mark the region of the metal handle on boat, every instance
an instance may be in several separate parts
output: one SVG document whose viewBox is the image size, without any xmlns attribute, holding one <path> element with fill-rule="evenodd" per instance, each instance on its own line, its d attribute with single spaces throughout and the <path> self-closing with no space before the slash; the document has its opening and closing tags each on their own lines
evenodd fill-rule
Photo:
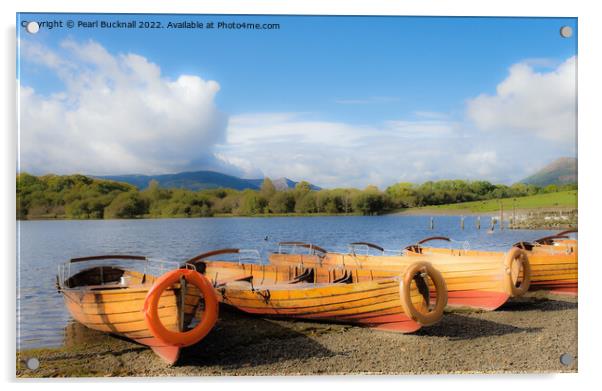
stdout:
<svg viewBox="0 0 602 391">
<path fill-rule="evenodd" d="M 310 251 L 315 250 L 324 254 L 328 254 L 328 251 L 316 245 L 310 243 L 300 242 L 280 242 L 278 243 L 279 249 L 278 253 L 282 253 L 281 248 L 283 246 L 300 247 L 309 249 Z"/>
<path fill-rule="evenodd" d="M 328 251 L 316 245 L 312 244 L 303 243 L 298 245 L 300 247 L 307 248 L 311 250 L 315 250 L 324 254 L 328 253 Z"/>
<path fill-rule="evenodd" d="M 516 247 L 527 251 L 531 251 L 533 249 L 534 245 L 533 243 L 525 241 L 521 241 L 513 244 L 512 247 Z"/>
<path fill-rule="evenodd" d="M 572 233 L 576 233 L 578 232 L 577 228 L 573 228 L 575 229 L 571 229 L 563 231 L 557 234 L 560 235 L 566 235 Z"/>
<path fill-rule="evenodd" d="M 354 242 L 349 244 L 352 246 L 364 246 L 378 250 L 382 252 L 386 251 L 381 247 L 375 244 L 367 242 Z"/>
<path fill-rule="evenodd" d="M 553 241 L 555 239 L 567 239 L 570 237 L 566 234 L 577 232 L 576 228 L 573 230 L 569 230 L 561 232 L 557 234 L 544 237 L 538 239 L 533 241 L 533 243 L 540 244 L 544 244 L 547 242 Z"/>
<path fill-rule="evenodd" d="M 569 229 L 571 230 L 566 230 L 553 235 L 548 236 L 537 239 L 532 242 L 523 241 L 513 244 L 513 247 L 517 247 L 529 251 L 531 251 L 535 245 L 545 245 L 547 241 L 548 243 L 556 239 L 567 239 L 569 238 L 568 234 L 578 232 L 578 229 Z"/>
<path fill-rule="evenodd" d="M 405 247 L 403 250 L 417 253 L 421 253 L 422 249 L 421 244 L 423 244 L 430 241 L 437 240 L 442 240 L 450 242 L 452 241 L 450 238 L 442 236 L 432 236 L 434 237 L 429 237 L 421 240 L 416 243 Z"/>
<path fill-rule="evenodd" d="M 69 263 L 73 263 L 89 261 L 106 259 L 110 259 L 133 260 L 138 260 L 145 261 L 148 259 L 143 256 L 127 255 L 100 255 L 98 256 L 94 256 L 74 258 L 70 259 Z"/>
<path fill-rule="evenodd" d="M 218 255 L 229 254 L 239 254 L 238 260 L 239 264 L 245 261 L 256 261 L 261 263 L 261 256 L 258 250 L 254 249 L 246 249 L 228 248 L 223 249 L 215 250 L 200 254 L 184 262 L 184 264 L 189 264 L 194 265 L 200 261 L 207 258 Z"/>
<path fill-rule="evenodd" d="M 254 261 L 258 263 L 262 263 L 261 260 L 261 256 L 258 250 L 254 249 L 241 249 L 237 252 L 239 253 L 239 257 L 238 261 L 240 265 L 241 264 L 245 261 Z"/>
<path fill-rule="evenodd" d="M 240 253 L 240 249 L 232 248 L 224 248 L 226 249 L 221 249 L 207 252 L 200 254 L 184 262 L 193 264 L 196 262 L 209 257 L 217 255 L 228 254 L 236 254 Z"/>
<path fill-rule="evenodd" d="M 295 247 L 300 246 L 306 245 L 308 244 L 304 242 L 292 241 L 286 241 L 284 242 L 279 242 L 278 245 L 278 254 L 282 254 L 286 252 L 283 251 L 283 247 L 293 247 L 293 251 Z"/>
<path fill-rule="evenodd" d="M 421 240 L 417 242 L 418 245 L 423 244 L 430 241 L 437 240 L 441 240 L 451 242 L 451 239 L 447 237 L 441 236 L 432 236 L 434 237 L 429 237 Z"/>
<path fill-rule="evenodd" d="M 64 289 L 65 281 L 72 276 L 71 266 L 76 267 L 78 263 L 88 262 L 102 260 L 112 260 L 139 261 L 144 262 L 144 268 L 143 273 L 146 277 L 147 274 L 156 274 L 161 275 L 167 270 L 180 268 L 189 269 L 194 269 L 194 265 L 185 264 L 181 266 L 178 262 L 167 261 L 134 255 L 113 254 L 103 255 L 83 257 L 73 258 L 66 262 L 58 265 L 59 288 Z M 103 283 L 103 267 L 111 267 L 111 263 L 107 263 L 100 266 L 101 286 Z"/>
</svg>

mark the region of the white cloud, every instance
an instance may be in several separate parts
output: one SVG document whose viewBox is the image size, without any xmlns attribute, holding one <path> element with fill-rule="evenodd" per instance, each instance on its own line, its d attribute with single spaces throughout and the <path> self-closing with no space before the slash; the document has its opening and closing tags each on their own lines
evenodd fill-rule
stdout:
<svg viewBox="0 0 602 391">
<path fill-rule="evenodd" d="M 496 95 L 481 95 L 467 102 L 467 115 L 481 131 L 494 131 L 513 132 L 512 136 L 517 137 L 516 133 L 530 133 L 542 139 L 557 142 L 574 142 L 576 134 L 576 57 L 571 57 L 551 71 L 543 73 L 534 71 L 533 65 L 535 60 L 528 60 L 514 65 L 510 68 L 508 77 L 497 86 Z"/>
<path fill-rule="evenodd" d="M 464 156 L 461 162 L 465 167 L 465 169 L 477 174 L 480 178 L 486 178 L 495 173 L 496 167 L 499 163 L 497 152 L 493 150 L 474 150 Z"/>
<path fill-rule="evenodd" d="M 235 156 L 227 156 L 223 154 L 219 153 L 215 153 L 215 157 L 222 163 L 223 167 L 227 167 L 231 173 L 232 169 L 237 169 L 235 175 L 245 178 L 255 179 L 258 178 L 263 178 L 264 176 L 263 172 L 257 167 L 253 164 L 251 160 L 247 158 L 243 158 Z M 225 171 L 218 168 L 216 171 L 223 172 Z"/>
<path fill-rule="evenodd" d="M 194 160 L 212 160 L 212 147 L 225 139 L 227 117 L 216 109 L 214 98 L 220 88 L 218 82 L 205 80 L 195 75 L 180 75 L 174 80 L 162 76 L 159 66 L 136 54 L 111 54 L 101 45 L 92 41 L 84 43 L 64 41 L 60 52 L 54 52 L 41 45 L 21 40 L 22 54 L 25 60 L 40 64 L 56 74 L 64 83 L 64 90 L 46 97 L 27 86 L 20 86 L 20 132 L 21 137 L 20 168 L 25 171 L 66 173 L 79 172 L 94 174 L 141 173 L 161 173 L 177 171 L 189 167 Z"/>
<path fill-rule="evenodd" d="M 308 119 L 307 115 L 296 113 L 258 113 L 234 116 L 230 119 L 227 143 L 218 146 L 219 156 L 247 172 L 261 172 L 270 177 L 286 176 L 295 180 L 309 180 L 318 185 L 325 187 L 350 186 L 362 188 L 369 184 L 384 187 L 398 181 L 410 181 L 421 182 L 428 179 L 445 178 L 476 178 L 483 173 L 501 176 L 495 152 L 483 152 L 482 148 L 466 140 L 459 123 L 430 120 L 409 121 L 405 120 L 389 121 L 373 126 L 359 126 L 341 122 L 317 121 Z M 509 165 L 505 164 L 502 169 L 506 171 Z"/>
<path fill-rule="evenodd" d="M 400 120 L 396 121 L 389 121 L 385 122 L 388 132 L 397 137 L 404 137 L 419 140 L 425 138 L 437 138 L 453 136 L 458 137 L 460 136 L 456 132 L 458 124 L 450 121 L 432 120 L 421 120 L 415 121 Z"/>
<path fill-rule="evenodd" d="M 366 134 L 369 129 L 340 122 L 319 121 L 307 119 L 304 113 L 254 113 L 237 115 L 230 118 L 227 139 L 227 143 L 231 145 L 252 145 L 284 141 L 299 144 L 326 143 L 335 143 L 340 146 L 353 147 L 356 140 Z"/>
</svg>

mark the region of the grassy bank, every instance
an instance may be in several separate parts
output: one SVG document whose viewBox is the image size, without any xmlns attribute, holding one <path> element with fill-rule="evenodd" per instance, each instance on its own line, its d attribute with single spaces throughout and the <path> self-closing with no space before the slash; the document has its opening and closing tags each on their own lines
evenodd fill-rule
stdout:
<svg viewBox="0 0 602 391">
<path fill-rule="evenodd" d="M 442 214 L 446 213 L 453 214 L 488 213 L 498 213 L 502 204 L 505 211 L 510 212 L 514 207 L 518 210 L 557 209 L 577 209 L 577 190 L 571 190 L 552 193 L 539 194 L 531 196 L 511 198 L 507 198 L 479 201 L 412 208 L 396 211 L 401 213 L 422 214 Z"/>
</svg>

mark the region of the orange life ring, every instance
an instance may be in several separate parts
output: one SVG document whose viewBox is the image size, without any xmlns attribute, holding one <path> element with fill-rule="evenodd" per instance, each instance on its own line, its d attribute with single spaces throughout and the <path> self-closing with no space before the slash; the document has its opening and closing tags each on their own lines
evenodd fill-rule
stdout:
<svg viewBox="0 0 602 391">
<path fill-rule="evenodd" d="M 513 247 L 508 253 L 504 261 L 505 275 L 506 286 L 511 297 L 519 297 L 525 294 L 528 290 L 530 286 L 531 276 L 531 269 L 529 260 L 526 251 L 517 247 Z M 513 276 L 513 268 L 516 263 L 523 268 L 523 278 L 519 286 L 517 288 L 515 276 L 517 280 L 519 275 Z M 518 274 L 520 269 L 515 269 Z"/>
<path fill-rule="evenodd" d="M 428 262 L 421 261 L 411 264 L 406 270 L 400 288 L 400 299 L 402 307 L 407 316 L 419 323 L 426 326 L 431 325 L 439 321 L 443 315 L 444 308 L 447 304 L 448 296 L 448 290 L 444 278 L 440 272 Z M 426 313 L 419 311 L 412 302 L 410 289 L 412 281 L 417 273 L 426 273 L 434 283 L 435 287 L 437 301 L 433 310 Z M 430 295 L 430 291 L 426 293 Z"/>
<path fill-rule="evenodd" d="M 193 345 L 205 337 L 216 323 L 218 314 L 218 300 L 215 292 L 210 282 L 202 275 L 195 270 L 185 269 L 177 269 L 166 273 L 156 280 L 154 284 L 147 294 L 144 304 L 144 312 L 146 325 L 154 336 L 165 344 L 182 347 Z M 166 289 L 170 286 L 179 281 L 181 277 L 201 290 L 205 301 L 205 309 L 203 318 L 196 327 L 191 330 L 184 332 L 177 332 L 168 330 L 161 322 L 158 313 L 158 303 L 162 293 Z"/>
</svg>

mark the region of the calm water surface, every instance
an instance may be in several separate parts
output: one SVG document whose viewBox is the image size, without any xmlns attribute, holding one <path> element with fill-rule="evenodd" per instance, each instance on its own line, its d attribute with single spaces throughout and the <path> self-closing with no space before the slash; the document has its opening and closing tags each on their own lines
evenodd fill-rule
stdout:
<svg viewBox="0 0 602 391">
<path fill-rule="evenodd" d="M 464 230 L 460 230 L 460 216 L 441 216 L 435 218 L 435 230 L 429 230 L 429 216 L 383 216 L 373 217 L 351 216 L 330 217 L 231 218 L 65 221 L 29 221 L 17 222 L 19 246 L 17 281 L 17 349 L 58 346 L 64 343 L 65 328 L 71 319 L 55 286 L 58 265 L 73 257 L 114 253 L 138 254 L 173 261 L 183 261 L 201 252 L 227 247 L 258 249 L 264 258 L 269 251 L 276 249 L 279 241 L 303 241 L 313 243 L 332 251 L 345 251 L 349 242 L 366 241 L 378 244 L 387 249 L 398 250 L 427 236 L 442 235 L 458 241 L 454 246 L 462 246 L 462 241 L 468 241 L 470 248 L 498 250 L 504 251 L 512 244 L 520 240 L 532 240 L 552 233 L 554 231 L 506 230 L 488 234 L 486 229 L 476 230 L 476 217 L 466 217 Z M 481 219 L 482 227 L 487 227 L 489 217 Z M 443 242 L 433 242 L 433 245 L 448 245 Z"/>
</svg>

